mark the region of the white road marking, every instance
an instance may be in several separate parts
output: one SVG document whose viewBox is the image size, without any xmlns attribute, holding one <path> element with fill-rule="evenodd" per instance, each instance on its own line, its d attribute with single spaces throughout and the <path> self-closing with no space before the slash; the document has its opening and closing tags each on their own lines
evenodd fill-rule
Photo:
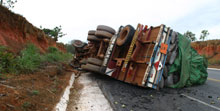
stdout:
<svg viewBox="0 0 220 111">
<path fill-rule="evenodd" d="M 206 69 L 213 70 L 220 70 L 220 69 L 214 68 L 208 68 Z"/>
<path fill-rule="evenodd" d="M 181 94 L 181 95 L 186 97 L 190 99 L 198 102 L 205 105 L 220 111 L 220 108 L 209 104 L 204 102 L 200 100 L 189 96 L 184 94 Z"/>
</svg>

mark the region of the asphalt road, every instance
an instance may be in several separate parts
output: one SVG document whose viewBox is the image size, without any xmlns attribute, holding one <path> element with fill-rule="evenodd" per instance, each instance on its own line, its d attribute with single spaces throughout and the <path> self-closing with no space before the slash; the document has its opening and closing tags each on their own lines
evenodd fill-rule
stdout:
<svg viewBox="0 0 220 111">
<path fill-rule="evenodd" d="M 218 70 L 219 69 L 214 70 L 216 69 L 209 69 L 207 70 L 209 75 L 208 74 L 209 78 L 220 80 L 220 69 Z"/>
<path fill-rule="evenodd" d="M 101 75 L 97 74 L 91 74 L 91 78 L 92 77 L 96 78 L 97 82 L 98 82 L 99 86 L 115 111 L 151 111 L 149 110 L 158 111 L 213 111 L 220 111 L 220 70 L 207 70 L 209 74 L 208 79 L 204 85 L 195 86 L 187 88 L 179 89 L 175 89 L 165 88 L 159 91 L 147 88 L 143 88 L 115 80 L 106 76 Z"/>
</svg>

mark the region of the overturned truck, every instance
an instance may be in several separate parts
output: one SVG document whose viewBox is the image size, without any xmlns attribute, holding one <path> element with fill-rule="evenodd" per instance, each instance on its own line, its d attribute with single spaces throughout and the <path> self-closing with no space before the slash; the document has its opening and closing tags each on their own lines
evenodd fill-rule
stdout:
<svg viewBox="0 0 220 111">
<path fill-rule="evenodd" d="M 206 59 L 199 55 L 195 50 L 191 48 L 190 41 L 179 33 L 174 31 L 170 28 L 162 25 L 155 27 L 149 27 L 146 25 L 138 24 L 137 28 L 135 29 L 130 25 L 120 27 L 117 32 L 110 27 L 102 25 L 98 26 L 97 30 L 93 30 L 89 31 L 87 40 L 89 41 L 88 43 L 89 51 L 91 56 L 82 59 L 81 61 L 85 61 L 81 64 L 81 68 L 88 71 L 106 75 L 121 81 L 132 84 L 144 87 L 148 87 L 156 89 L 162 88 L 165 86 L 175 88 L 180 88 L 184 87 L 198 84 L 202 84 L 206 81 L 207 77 L 207 63 Z"/>
</svg>

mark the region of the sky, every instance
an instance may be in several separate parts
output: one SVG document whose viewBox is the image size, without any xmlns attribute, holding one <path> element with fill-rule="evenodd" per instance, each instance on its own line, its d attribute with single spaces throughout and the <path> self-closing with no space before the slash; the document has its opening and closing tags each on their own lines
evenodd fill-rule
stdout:
<svg viewBox="0 0 220 111">
<path fill-rule="evenodd" d="M 197 39 L 199 39 L 200 33 L 204 29 L 209 31 L 210 34 L 207 39 L 220 39 L 220 0 L 18 0 L 15 6 L 12 10 L 17 13 L 23 16 L 31 23 L 35 26 L 38 27 L 42 26 L 44 28 L 53 28 L 60 25 L 62 26 L 62 31 L 67 34 L 65 37 L 59 38 L 59 42 L 67 43 L 74 39 L 78 39 L 87 42 L 87 35 L 89 30 L 95 30 L 98 25 L 106 25 L 111 27 L 117 30 L 121 25 L 125 26 L 129 24 L 136 28 L 137 24 L 139 23 L 150 26 L 158 26 L 164 24 L 169 27 L 170 27 L 175 31 L 182 33 L 182 34 L 188 30 L 196 34 Z"/>
</svg>

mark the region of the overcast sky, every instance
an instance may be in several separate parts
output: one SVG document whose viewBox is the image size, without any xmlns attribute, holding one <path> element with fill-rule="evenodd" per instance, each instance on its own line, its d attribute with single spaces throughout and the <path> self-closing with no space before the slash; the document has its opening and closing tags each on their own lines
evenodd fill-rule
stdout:
<svg viewBox="0 0 220 111">
<path fill-rule="evenodd" d="M 37 27 L 52 28 L 61 25 L 63 29 L 63 32 L 67 34 L 67 35 L 59 39 L 60 42 L 66 43 L 74 39 L 78 39 L 86 41 L 88 31 L 96 28 L 98 24 L 107 25 L 112 27 L 117 30 L 121 24 L 124 26 L 128 24 L 132 25 L 136 28 L 138 23 L 151 26 L 157 26 L 161 24 L 164 24 L 181 33 L 183 33 L 189 30 L 196 34 L 196 37 L 199 38 L 201 30 L 206 29 L 210 32 L 208 39 L 220 39 L 220 0 L 18 0 L 13 11 L 22 15 L 30 22 Z"/>
</svg>

